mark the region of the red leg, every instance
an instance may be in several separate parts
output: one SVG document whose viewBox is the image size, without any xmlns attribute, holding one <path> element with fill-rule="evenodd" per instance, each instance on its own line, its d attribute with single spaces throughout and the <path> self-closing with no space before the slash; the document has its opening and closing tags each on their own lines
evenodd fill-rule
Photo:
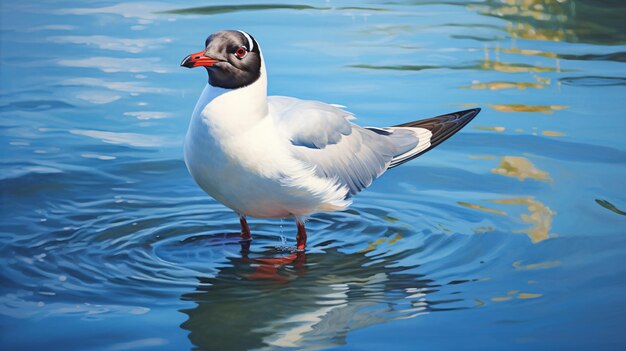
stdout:
<svg viewBox="0 0 626 351">
<path fill-rule="evenodd" d="M 242 240 L 246 240 L 247 241 L 251 240 L 251 234 L 249 226 L 245 217 L 246 216 L 241 215 L 240 217 L 241 231 L 241 236 Z"/>
<path fill-rule="evenodd" d="M 306 247 L 306 244 L 307 236 L 305 227 L 304 222 L 297 221 L 297 230 L 298 228 L 297 237 L 297 251 L 301 252 L 305 251 Z"/>
</svg>

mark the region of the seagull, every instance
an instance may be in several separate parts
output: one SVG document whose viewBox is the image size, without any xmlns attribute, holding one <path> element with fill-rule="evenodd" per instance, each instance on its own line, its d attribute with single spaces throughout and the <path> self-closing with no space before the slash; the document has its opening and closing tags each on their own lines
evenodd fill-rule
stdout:
<svg viewBox="0 0 626 351">
<path fill-rule="evenodd" d="M 205 41 L 204 49 L 185 57 L 180 65 L 188 68 L 205 67 L 208 72 L 208 82 L 195 106 L 184 142 L 184 159 L 191 176 L 206 193 L 239 215 L 242 241 L 251 241 L 251 233 L 246 217 L 269 218 L 294 218 L 297 224 L 296 251 L 305 252 L 307 236 L 305 221 L 313 213 L 345 210 L 351 203 L 352 197 L 369 186 L 386 171 L 414 159 L 435 147 L 460 130 L 480 112 L 479 108 L 471 109 L 390 127 L 361 127 L 352 122 L 356 118 L 342 106 L 284 96 L 267 96 L 267 73 L 260 46 L 253 36 L 241 30 L 226 30 L 211 34 Z"/>
</svg>

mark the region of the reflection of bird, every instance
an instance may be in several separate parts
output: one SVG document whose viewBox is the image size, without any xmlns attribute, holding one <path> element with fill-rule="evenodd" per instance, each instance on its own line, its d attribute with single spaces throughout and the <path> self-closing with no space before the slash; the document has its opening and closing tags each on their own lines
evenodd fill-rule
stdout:
<svg viewBox="0 0 626 351">
<path fill-rule="evenodd" d="M 187 56 L 180 65 L 188 68 L 203 66 L 208 70 L 209 81 L 195 107 L 185 142 L 185 160 L 190 173 L 204 191 L 239 214 L 244 239 L 251 239 L 246 216 L 277 218 L 293 216 L 298 225 L 297 250 L 305 250 L 306 234 L 303 219 L 312 213 L 345 209 L 351 203 L 350 198 L 368 186 L 388 169 L 408 161 L 431 149 L 464 127 L 480 110 L 474 109 L 386 128 L 360 127 L 350 122 L 354 115 L 335 105 L 280 96 L 267 97 L 267 76 L 262 55 L 257 41 L 247 33 L 240 31 L 221 31 L 208 36 L 203 50 Z"/>
<path fill-rule="evenodd" d="M 417 267 L 405 267 L 389 263 L 402 261 L 411 255 L 413 251 L 388 254 L 383 258 L 357 253 L 347 254 L 331 248 L 322 253 L 305 254 L 299 253 L 287 257 L 266 259 L 230 258 L 230 262 L 213 278 L 200 278 L 201 284 L 195 292 L 183 295 L 182 299 L 195 302 L 197 306 L 181 311 L 189 316 L 181 327 L 190 331 L 189 338 L 195 346 L 202 350 L 257 350 L 291 348 L 299 350 L 314 350 L 345 344 L 345 338 L 350 331 L 397 319 L 408 318 L 442 310 L 466 308 L 467 303 L 460 299 L 450 300 L 442 296 L 438 299 L 429 295 L 441 289 L 438 284 L 418 273 L 410 273 Z"/>
</svg>

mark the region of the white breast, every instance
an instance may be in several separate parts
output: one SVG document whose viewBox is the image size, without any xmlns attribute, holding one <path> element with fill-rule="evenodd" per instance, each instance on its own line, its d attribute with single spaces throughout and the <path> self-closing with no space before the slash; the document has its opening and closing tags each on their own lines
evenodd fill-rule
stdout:
<svg viewBox="0 0 626 351">
<path fill-rule="evenodd" d="M 267 110 L 266 96 L 254 92 L 264 87 L 255 86 L 258 81 L 250 86 L 235 90 L 220 89 L 207 85 L 194 111 L 185 141 L 185 161 L 192 176 L 204 191 L 220 202 L 239 213 L 256 217 L 286 217 L 291 215 L 304 216 L 314 212 L 343 209 L 349 204 L 330 180 L 316 177 L 313 170 L 295 159 L 289 154 L 288 139 L 280 135 L 274 124 L 274 120 Z"/>
</svg>

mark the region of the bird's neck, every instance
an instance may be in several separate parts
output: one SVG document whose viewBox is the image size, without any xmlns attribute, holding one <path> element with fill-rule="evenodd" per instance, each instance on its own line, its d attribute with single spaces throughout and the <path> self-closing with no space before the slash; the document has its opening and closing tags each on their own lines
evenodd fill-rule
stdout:
<svg viewBox="0 0 626 351">
<path fill-rule="evenodd" d="M 221 129 L 225 132 L 244 131 L 255 125 L 268 114 L 267 95 L 267 78 L 265 67 L 261 64 L 261 73 L 258 79 L 253 83 L 245 87 L 234 89 L 227 89 L 213 86 L 207 84 L 195 108 L 194 115 L 200 117 L 208 122 L 212 127 Z"/>
</svg>

